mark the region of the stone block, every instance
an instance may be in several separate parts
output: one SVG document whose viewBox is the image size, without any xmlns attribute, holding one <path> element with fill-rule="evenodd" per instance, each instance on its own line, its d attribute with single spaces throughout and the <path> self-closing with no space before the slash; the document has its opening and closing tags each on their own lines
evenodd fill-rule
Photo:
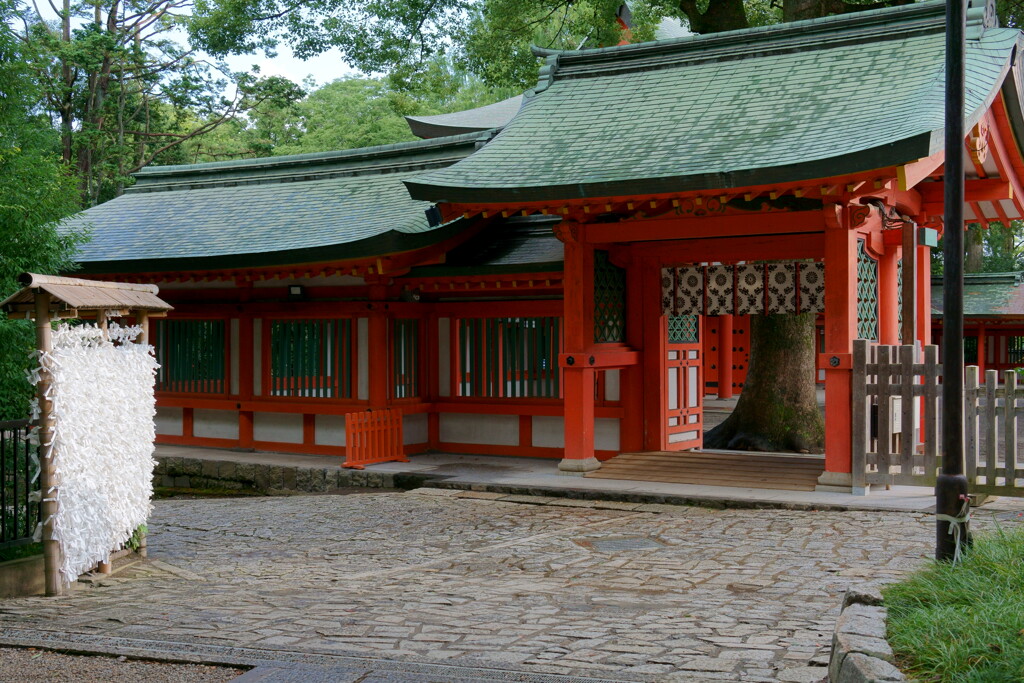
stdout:
<svg viewBox="0 0 1024 683">
<path fill-rule="evenodd" d="M 350 486 L 359 487 L 366 487 L 367 473 L 363 470 L 351 470 L 350 481 L 351 481 Z"/>
<path fill-rule="evenodd" d="M 294 477 L 294 485 L 292 489 L 305 492 L 311 492 L 315 490 L 313 485 L 314 471 L 308 468 L 293 468 Z"/>
<path fill-rule="evenodd" d="M 846 633 L 836 632 L 833 638 L 833 652 L 860 653 L 886 660 L 894 663 L 894 656 L 890 645 L 885 639 Z"/>
<path fill-rule="evenodd" d="M 219 463 L 217 470 L 217 475 L 220 479 L 232 481 L 237 481 L 237 467 L 236 463 L 228 461 L 224 461 Z"/>
<path fill-rule="evenodd" d="M 191 486 L 190 478 L 187 476 L 175 476 L 173 482 L 173 487 L 180 488 L 190 488 Z"/>
<path fill-rule="evenodd" d="M 164 459 L 166 475 L 167 474 L 174 476 L 182 472 L 182 459 L 178 457 L 168 457 Z"/>
<path fill-rule="evenodd" d="M 884 607 L 854 604 L 843 610 L 837 620 L 835 629 L 836 633 L 846 633 L 884 639 L 886 635 L 886 612 Z"/>
<path fill-rule="evenodd" d="M 160 486 L 168 488 L 173 488 L 175 485 L 175 477 L 168 474 L 164 474 L 160 479 Z"/>
<path fill-rule="evenodd" d="M 865 583 L 860 585 L 848 588 L 845 594 L 842 607 L 844 610 L 852 605 L 881 606 L 883 603 L 883 598 L 879 584 L 873 583 Z"/>
<path fill-rule="evenodd" d="M 277 467 L 276 470 L 279 470 L 280 474 L 280 486 L 273 487 L 286 490 L 298 490 L 297 485 L 297 473 L 295 468 L 291 467 Z M 274 478 L 275 483 L 278 481 L 276 477 Z"/>
<path fill-rule="evenodd" d="M 250 463 L 236 463 L 235 474 L 236 479 L 247 486 L 251 486 L 255 485 L 257 465 Z"/>
<path fill-rule="evenodd" d="M 906 680 L 905 676 L 894 666 L 888 662 L 859 653 L 850 653 L 844 660 L 837 678 L 830 679 L 838 683 L 886 683 Z"/>
<path fill-rule="evenodd" d="M 191 476 L 198 476 L 202 474 L 203 463 L 207 461 L 205 461 L 194 458 L 182 458 L 180 467 L 183 474 Z"/>
<path fill-rule="evenodd" d="M 208 478 L 218 478 L 218 473 L 219 463 L 216 461 L 205 460 L 201 462 L 201 476 Z M 194 474 L 200 474 L 199 472 Z"/>
</svg>

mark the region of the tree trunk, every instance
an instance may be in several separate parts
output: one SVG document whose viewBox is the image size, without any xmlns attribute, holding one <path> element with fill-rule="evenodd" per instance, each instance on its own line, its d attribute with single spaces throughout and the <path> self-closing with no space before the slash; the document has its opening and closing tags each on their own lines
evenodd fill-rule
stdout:
<svg viewBox="0 0 1024 683">
<path fill-rule="evenodd" d="M 982 229 L 981 224 L 970 224 L 966 234 L 966 252 L 964 264 L 964 271 L 968 273 L 974 273 L 981 272 L 983 268 L 983 257 L 984 237 L 981 231 Z"/>
<path fill-rule="evenodd" d="M 816 396 L 815 367 L 815 313 L 796 315 L 752 315 L 750 321 L 750 355 L 747 377 L 733 413 L 723 422 L 705 435 L 704 447 L 735 450 L 821 452 L 824 444 L 824 427 Z"/>
</svg>

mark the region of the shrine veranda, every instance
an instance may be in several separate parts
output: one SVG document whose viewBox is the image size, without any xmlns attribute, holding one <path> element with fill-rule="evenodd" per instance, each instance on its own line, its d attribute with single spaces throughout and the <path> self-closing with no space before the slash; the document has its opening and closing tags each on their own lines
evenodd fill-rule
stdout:
<svg viewBox="0 0 1024 683">
<path fill-rule="evenodd" d="M 701 446 L 704 395 L 740 391 L 745 370 L 748 314 L 814 312 L 819 316 L 819 378 L 826 392 L 825 485 L 849 486 L 851 349 L 855 337 L 896 345 L 906 320 L 920 344 L 932 344 L 930 249 L 942 229 L 944 4 L 929 2 L 782 25 L 583 51 L 545 52 L 538 84 L 501 128 L 387 146 L 328 153 L 142 169 L 125 195 L 75 216 L 70 225 L 91 227 L 93 237 L 79 256 L 82 277 L 155 283 L 175 311 L 152 327 L 159 362 L 157 434 L 160 443 L 337 455 L 345 454 L 344 414 L 371 409 L 400 408 L 406 450 L 557 458 L 563 472 L 586 473 L 620 452 L 681 450 Z M 1020 31 L 998 27 L 983 8 L 970 9 L 967 45 L 967 220 L 984 222 L 1023 217 L 1024 115 Z"/>
</svg>

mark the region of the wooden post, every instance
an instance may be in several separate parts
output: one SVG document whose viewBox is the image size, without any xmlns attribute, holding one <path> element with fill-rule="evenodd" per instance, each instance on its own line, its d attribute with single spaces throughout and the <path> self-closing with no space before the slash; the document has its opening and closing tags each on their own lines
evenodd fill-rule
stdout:
<svg viewBox="0 0 1024 683">
<path fill-rule="evenodd" d="M 917 243 L 917 222 L 908 221 L 903 224 L 902 245 L 902 300 L 903 304 L 901 338 L 901 344 L 913 344 L 916 338 L 917 322 L 919 316 L 918 305 L 919 300 L 917 296 L 918 285 L 917 274 L 919 257 Z"/>
<path fill-rule="evenodd" d="M 561 474 L 580 475 L 601 467 L 594 454 L 594 410 L 595 372 L 588 362 L 588 355 L 594 342 L 593 302 L 594 292 L 594 248 L 581 240 L 577 232 L 581 227 L 575 224 L 564 223 L 559 225 L 556 233 L 564 244 L 564 356 L 562 365 L 564 396 L 564 456 L 558 467 Z"/>
<path fill-rule="evenodd" d="M 663 313 L 661 303 L 661 288 L 660 265 L 657 261 L 645 260 L 643 266 L 643 350 L 644 412 L 644 449 L 655 451 L 665 450 L 667 444 L 667 375 L 666 366 L 667 318 Z"/>
<path fill-rule="evenodd" d="M 371 308 L 368 322 L 369 408 L 380 409 L 388 407 L 389 388 L 388 319 L 386 298 L 387 290 L 384 285 L 372 285 L 370 289 Z"/>
<path fill-rule="evenodd" d="M 53 429 L 52 402 L 47 397 L 52 381 L 49 370 L 41 363 L 40 379 L 36 388 L 38 403 L 38 428 L 40 476 L 40 488 L 42 493 L 41 514 L 43 523 L 42 534 L 44 558 L 45 592 L 47 596 L 60 596 L 63 592 L 63 583 L 60 576 L 61 552 L 59 542 L 54 536 L 54 520 L 58 511 L 56 474 L 52 454 Z M 50 294 L 38 288 L 34 293 L 36 344 L 42 362 L 42 355 L 52 353 L 52 334 L 50 316 Z"/>
<path fill-rule="evenodd" d="M 977 354 L 976 363 L 980 375 L 984 375 L 986 368 L 987 353 L 986 352 L 987 341 L 986 336 L 986 329 L 983 323 L 979 323 L 977 339 Z"/>
<path fill-rule="evenodd" d="M 879 260 L 878 304 L 879 316 L 879 340 L 881 344 L 894 346 L 899 344 L 900 329 L 898 312 L 899 290 L 897 249 L 889 245 Z"/>
<path fill-rule="evenodd" d="M 917 246 L 917 279 L 917 338 L 923 346 L 931 345 L 932 341 L 931 296 L 931 252 L 929 246 Z"/>
<path fill-rule="evenodd" d="M 718 319 L 719 338 L 718 355 L 718 390 L 717 395 L 719 399 L 729 399 L 733 397 L 733 330 L 734 320 L 733 315 L 720 315 Z"/>
<path fill-rule="evenodd" d="M 849 227 L 848 208 L 829 204 L 825 209 L 826 228 L 825 235 L 825 356 L 826 411 L 825 416 L 825 472 L 819 480 L 821 486 L 852 488 L 852 433 L 851 429 L 852 343 L 856 336 L 857 314 L 857 266 L 856 233 Z"/>
</svg>

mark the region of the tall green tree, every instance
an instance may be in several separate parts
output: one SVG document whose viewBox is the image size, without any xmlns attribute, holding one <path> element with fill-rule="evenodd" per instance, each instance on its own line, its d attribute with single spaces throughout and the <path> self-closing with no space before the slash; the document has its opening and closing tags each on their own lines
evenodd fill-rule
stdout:
<svg viewBox="0 0 1024 683">
<path fill-rule="evenodd" d="M 20 42 L 8 26 L 14 9 L 8 0 L 0 0 L 0 300 L 18 290 L 17 275 L 27 271 L 50 273 L 66 271 L 72 267 L 75 247 L 85 236 L 60 231 L 58 221 L 77 210 L 75 175 L 61 161 L 59 136 L 50 124 L 49 118 L 35 108 L 39 94 Z M 27 417 L 31 388 L 25 377 L 30 352 L 34 346 L 33 328 L 29 322 L 8 320 L 0 312 L 0 419 L 17 419 Z"/>
<path fill-rule="evenodd" d="M 64 162 L 77 168 L 82 206 L 88 206 L 120 194 L 133 172 L 155 161 L 172 161 L 176 148 L 186 141 L 215 129 L 270 98 L 295 99 L 303 94 L 292 82 L 279 77 L 262 78 L 251 74 L 230 74 L 222 65 L 212 64 L 188 45 L 182 46 L 174 38 L 183 13 L 189 5 L 185 0 L 62 0 L 61 4 L 50 3 L 58 17 L 54 22 L 41 14 L 36 3 L 18 8 L 20 51 L 40 87 L 39 102 L 57 124 L 61 139 L 61 154 Z"/>
</svg>

